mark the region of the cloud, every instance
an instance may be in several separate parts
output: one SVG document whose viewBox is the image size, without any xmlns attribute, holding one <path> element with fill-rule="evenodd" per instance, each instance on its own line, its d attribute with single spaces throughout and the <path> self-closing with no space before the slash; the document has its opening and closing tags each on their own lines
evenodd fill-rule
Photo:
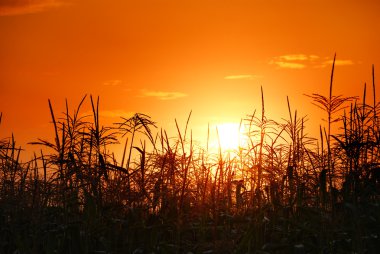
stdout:
<svg viewBox="0 0 380 254">
<path fill-rule="evenodd" d="M 269 61 L 269 64 L 275 65 L 279 68 L 288 69 L 303 69 L 309 67 L 318 68 L 322 68 L 327 67 L 332 65 L 333 60 L 326 60 L 327 58 L 322 58 L 316 55 L 296 54 L 292 54 L 288 55 L 285 55 L 274 57 Z M 345 66 L 352 65 L 355 63 L 351 60 L 336 60 L 334 65 L 341 66 Z"/>
<path fill-rule="evenodd" d="M 156 98 L 160 100 L 172 100 L 177 99 L 188 96 L 187 94 L 180 92 L 173 92 L 155 91 L 145 90 L 141 90 L 141 95 L 138 97 L 152 97 Z"/>
<path fill-rule="evenodd" d="M 338 60 L 338 58 L 335 62 L 335 66 L 348 66 L 356 64 L 351 60 Z M 313 66 L 316 68 L 320 68 L 331 67 L 333 62 L 332 58 L 331 60 L 327 60 L 322 62 L 318 65 Z"/>
<path fill-rule="evenodd" d="M 273 64 L 278 65 L 276 66 L 280 68 L 297 69 L 302 69 L 306 67 L 306 65 L 301 63 L 288 62 L 280 61 L 276 61 L 271 64 Z"/>
<path fill-rule="evenodd" d="M 242 75 L 235 75 L 225 76 L 224 79 L 229 80 L 250 80 L 261 77 L 257 75 L 248 75 L 244 74 Z"/>
<path fill-rule="evenodd" d="M 299 54 L 295 55 L 287 55 L 279 56 L 278 58 L 282 60 L 289 61 L 303 61 L 308 59 L 308 56 L 303 54 Z"/>
<path fill-rule="evenodd" d="M 314 61 L 319 59 L 320 57 L 316 55 L 309 55 L 309 60 Z"/>
<path fill-rule="evenodd" d="M 289 62 L 298 61 L 313 61 L 319 59 L 319 56 L 314 55 L 298 54 L 291 54 L 287 55 L 284 55 L 273 58 L 276 60 L 283 61 L 291 61 Z"/>
<path fill-rule="evenodd" d="M 117 86 L 122 84 L 122 81 L 120 80 L 110 80 L 106 81 L 102 84 L 105 86 Z"/>
<path fill-rule="evenodd" d="M 290 69 L 302 69 L 306 68 L 306 63 L 314 61 L 319 58 L 319 57 L 315 55 L 297 54 L 288 54 L 290 55 L 285 55 L 274 57 L 269 61 L 269 64 L 275 65 L 279 68 Z"/>
<path fill-rule="evenodd" d="M 64 0 L 1 0 L 0 3 L 0 16 L 11 16 L 27 14 L 41 12 L 51 8 L 56 8 L 68 4 L 62 1 Z"/>
<path fill-rule="evenodd" d="M 127 87 L 126 83 L 122 80 L 114 79 L 116 80 L 108 80 L 103 82 L 103 86 L 105 86 L 107 90 L 108 89 L 116 88 L 116 87 L 121 89 L 121 91 L 127 92 L 131 92 L 132 90 L 131 88 Z"/>
<path fill-rule="evenodd" d="M 354 65 L 354 62 L 351 60 L 336 60 L 335 63 L 336 66 L 343 66 Z M 334 60 L 328 60 L 330 61 L 325 61 L 325 64 L 330 65 L 332 65 L 333 61 Z"/>
</svg>

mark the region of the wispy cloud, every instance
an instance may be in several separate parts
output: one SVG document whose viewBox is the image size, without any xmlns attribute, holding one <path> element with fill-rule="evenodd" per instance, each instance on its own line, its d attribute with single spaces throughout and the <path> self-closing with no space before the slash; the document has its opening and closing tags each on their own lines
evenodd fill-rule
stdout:
<svg viewBox="0 0 380 254">
<path fill-rule="evenodd" d="M 304 61 L 308 59 L 308 56 L 303 54 L 296 54 L 294 55 L 287 55 L 279 56 L 278 59 L 286 61 Z"/>
<path fill-rule="evenodd" d="M 141 95 L 138 97 L 151 97 L 156 98 L 160 100 L 172 100 L 182 98 L 188 96 L 187 94 L 180 92 L 175 92 L 157 91 L 145 90 L 141 90 Z"/>
<path fill-rule="evenodd" d="M 132 90 L 131 88 L 127 86 L 125 82 L 123 80 L 115 79 L 113 80 L 108 80 L 103 82 L 103 86 L 105 86 L 107 90 L 108 89 L 112 89 L 114 88 L 121 89 L 121 91 L 127 92 L 131 92 Z"/>
<path fill-rule="evenodd" d="M 354 62 L 351 60 L 336 60 L 335 63 L 336 66 L 343 66 L 354 65 Z M 334 60 L 330 60 L 323 62 L 328 65 L 332 65 L 333 61 Z"/>
<path fill-rule="evenodd" d="M 104 82 L 103 85 L 106 86 L 117 86 L 122 84 L 122 81 L 120 80 L 108 80 Z"/>
<path fill-rule="evenodd" d="M 61 7 L 60 6 L 66 5 L 69 3 L 62 1 L 64 0 L 1 0 L 0 3 L 0 16 L 10 16 L 27 14 L 41 12 L 51 8 Z"/>
<path fill-rule="evenodd" d="M 319 57 L 315 55 L 297 54 L 288 54 L 290 55 L 285 55 L 274 57 L 269 61 L 269 64 L 275 65 L 279 68 L 298 69 L 302 69 L 306 68 L 307 64 L 316 60 L 320 58 Z"/>
<path fill-rule="evenodd" d="M 274 65 L 279 68 L 288 69 L 303 69 L 309 67 L 318 68 L 322 68 L 327 67 L 332 65 L 333 60 L 326 60 L 327 58 L 323 58 L 319 56 L 315 55 L 297 54 L 292 54 L 288 55 L 285 55 L 274 57 L 268 63 Z M 345 66 L 352 65 L 355 63 L 351 60 L 336 60 L 334 65 Z"/>
<path fill-rule="evenodd" d="M 278 61 L 271 63 L 274 64 L 278 67 L 281 68 L 298 69 L 302 69 L 306 67 L 306 65 L 301 63 L 287 62 L 281 61 Z"/>
<path fill-rule="evenodd" d="M 224 79 L 229 80 L 250 80 L 261 77 L 257 75 L 244 74 L 242 75 L 233 75 L 225 76 Z"/>
</svg>

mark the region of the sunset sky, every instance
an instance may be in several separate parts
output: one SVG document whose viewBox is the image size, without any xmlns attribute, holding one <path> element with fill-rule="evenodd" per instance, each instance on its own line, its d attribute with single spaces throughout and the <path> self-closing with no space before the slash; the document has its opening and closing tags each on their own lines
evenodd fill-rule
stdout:
<svg viewBox="0 0 380 254">
<path fill-rule="evenodd" d="M 319 93 L 327 96 L 331 69 L 331 61 L 336 51 L 337 59 L 333 93 L 347 96 L 362 95 L 364 83 L 371 85 L 371 67 L 375 64 L 375 74 L 380 78 L 380 0 L 347 0 L 343 1 L 311 0 L 288 1 L 272 0 L 109 0 L 0 0 L 0 111 L 3 115 L 0 131 L 0 138 L 9 137 L 13 132 L 18 143 L 28 149 L 27 141 L 53 137 L 47 100 L 51 99 L 57 114 L 63 111 L 66 97 L 72 110 L 84 95 L 100 96 L 100 109 L 105 124 L 119 121 L 119 116 L 130 116 L 134 111 L 147 114 L 175 136 L 175 117 L 184 128 L 188 114 L 192 110 L 191 127 L 196 138 L 202 139 L 207 133 L 207 124 L 238 122 L 256 109 L 260 110 L 260 85 L 264 89 L 266 112 L 271 119 L 279 120 L 288 116 L 285 96 L 289 96 L 292 108 L 297 109 L 300 115 L 308 115 L 309 121 L 307 125 L 311 133 L 319 128 L 321 113 L 303 94 Z"/>
</svg>

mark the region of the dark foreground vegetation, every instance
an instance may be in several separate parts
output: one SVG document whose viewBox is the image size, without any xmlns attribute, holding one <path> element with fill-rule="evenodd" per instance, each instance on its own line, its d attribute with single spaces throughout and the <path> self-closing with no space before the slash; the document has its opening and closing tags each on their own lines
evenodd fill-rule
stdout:
<svg viewBox="0 0 380 254">
<path fill-rule="evenodd" d="M 248 144 L 231 155 L 221 153 L 211 154 L 193 143 L 190 131 L 177 125 L 178 131 L 175 138 L 170 138 L 164 130 L 156 132 L 154 122 L 145 114 L 136 114 L 130 118 L 122 118 L 121 123 L 111 127 L 102 127 L 99 121 L 99 101 L 84 98 L 73 114 L 68 108 L 61 118 L 57 118 L 49 101 L 55 136 L 52 142 L 41 140 L 35 143 L 49 147 L 52 152 L 48 154 L 38 154 L 29 162 L 20 162 L 20 151 L 13 138 L 2 139 L 0 145 L 0 253 L 220 253 L 377 253 L 380 248 L 380 105 L 376 104 L 375 85 L 373 80 L 373 104 L 366 104 L 366 87 L 362 99 L 332 95 L 332 71 L 329 97 L 317 94 L 309 95 L 312 102 L 325 111 L 326 120 L 316 140 L 305 135 L 305 119 L 289 108 L 288 120 L 277 122 L 266 117 L 263 104 L 261 112 L 250 115 L 241 122 L 247 126 Z M 124 156 L 116 161 L 108 147 L 122 138 L 126 140 Z M 82 103 L 92 103 L 93 116 L 83 117 L 80 111 Z M 333 123 L 343 126 L 336 134 L 331 132 Z M 132 151 L 139 155 L 135 158 L 130 156 Z"/>
</svg>

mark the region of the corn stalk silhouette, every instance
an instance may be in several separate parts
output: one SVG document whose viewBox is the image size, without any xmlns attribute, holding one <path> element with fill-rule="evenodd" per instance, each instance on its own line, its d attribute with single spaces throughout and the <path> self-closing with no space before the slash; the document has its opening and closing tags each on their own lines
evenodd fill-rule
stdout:
<svg viewBox="0 0 380 254">
<path fill-rule="evenodd" d="M 308 97 L 312 99 L 312 104 L 325 111 L 328 119 L 322 119 L 327 122 L 327 133 L 325 128 L 323 129 L 327 145 L 327 170 L 330 187 L 330 190 L 333 186 L 333 181 L 334 169 L 332 163 L 331 135 L 331 127 L 333 123 L 340 121 L 340 117 L 335 117 L 336 113 L 345 108 L 344 103 L 352 101 L 358 98 L 355 96 L 344 97 L 341 95 L 333 95 L 333 81 L 335 65 L 336 57 L 336 53 L 334 56 L 330 80 L 329 95 L 328 97 L 320 94 L 314 93 L 310 95 L 304 94 Z M 325 171 L 324 165 L 322 165 Z M 321 139 L 323 136 L 321 134 Z"/>
<path fill-rule="evenodd" d="M 54 142 L 41 139 L 37 141 L 28 143 L 34 145 L 41 145 L 53 149 L 53 153 L 45 156 L 41 153 L 41 159 L 45 162 L 55 166 L 54 179 L 60 185 L 57 191 L 62 197 L 62 203 L 63 207 L 67 207 L 70 198 L 68 190 L 72 190 L 81 189 L 88 197 L 92 196 L 96 201 L 98 206 L 102 205 L 103 196 L 102 194 L 104 186 L 102 186 L 102 180 L 108 181 L 108 174 L 106 148 L 109 145 L 117 142 L 115 134 L 110 128 L 101 126 L 99 119 L 99 96 L 95 102 L 90 95 L 93 119 L 93 123 L 86 121 L 87 115 L 81 116 L 79 112 L 87 96 L 84 96 L 76 109 L 73 115 L 69 115 L 69 107 L 66 99 L 66 104 L 65 117 L 56 119 L 52 104 L 49 99 L 48 102 L 52 121 L 54 128 Z M 79 195 L 74 192 L 72 195 L 77 199 Z"/>
<path fill-rule="evenodd" d="M 132 149 L 135 148 L 141 155 L 141 164 L 144 165 L 145 161 L 145 149 L 145 145 L 142 145 L 144 149 L 142 150 L 137 147 L 133 146 L 135 135 L 139 133 L 147 137 L 153 146 L 154 150 L 156 149 L 154 140 L 152 134 L 151 127 L 157 128 L 155 122 L 150 119 L 150 116 L 140 113 L 135 113 L 132 117 L 128 118 L 121 117 L 124 121 L 120 123 L 116 123 L 118 126 L 118 131 L 122 133 L 122 137 L 128 134 L 131 134 L 131 143 L 129 147 L 129 151 L 128 158 L 126 163 L 127 181 L 127 188 L 129 193 L 131 181 L 129 171 L 131 159 Z M 124 161 L 128 139 L 127 139 L 124 150 L 121 164 L 121 168 L 123 168 Z M 144 167 L 141 168 L 144 170 Z M 142 174 L 143 176 L 143 171 Z"/>
</svg>

